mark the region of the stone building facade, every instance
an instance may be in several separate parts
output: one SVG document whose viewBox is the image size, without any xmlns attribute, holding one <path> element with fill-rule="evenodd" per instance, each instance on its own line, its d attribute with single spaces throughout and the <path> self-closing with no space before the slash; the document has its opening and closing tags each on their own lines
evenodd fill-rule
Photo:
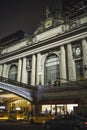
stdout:
<svg viewBox="0 0 87 130">
<path fill-rule="evenodd" d="M 85 5 L 84 6 L 83 11 L 82 13 L 75 16 L 69 17 L 63 17 L 57 12 L 56 11 L 54 16 L 51 11 L 47 7 L 46 14 L 46 18 L 41 22 L 41 26 L 36 30 L 32 36 L 22 37 L 24 38 L 12 42 L 10 38 L 7 43 L 5 42 L 3 43 L 0 49 L 0 76 L 13 80 L 27 84 L 30 86 L 31 85 L 37 88 L 36 99 L 34 103 L 35 106 L 37 103 L 40 110 L 42 105 L 51 105 L 51 107 L 54 103 L 56 107 L 59 104 L 78 104 L 79 109 L 83 107 L 81 106 L 87 107 L 87 100 L 86 102 L 87 94 L 87 9 Z M 79 11 L 80 7 L 79 9 L 76 11 Z"/>
</svg>

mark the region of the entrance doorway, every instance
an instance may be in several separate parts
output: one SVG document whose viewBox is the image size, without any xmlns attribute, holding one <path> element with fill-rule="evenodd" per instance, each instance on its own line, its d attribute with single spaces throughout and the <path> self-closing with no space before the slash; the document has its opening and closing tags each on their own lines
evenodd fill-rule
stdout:
<svg viewBox="0 0 87 130">
<path fill-rule="evenodd" d="M 56 104 L 53 104 L 49 105 L 42 105 L 42 113 L 44 113 L 46 109 L 47 110 L 49 114 L 51 111 L 51 114 L 58 114 L 56 115 L 61 114 L 65 114 L 69 113 L 69 114 L 73 112 L 74 112 L 74 107 L 78 107 L 78 104 L 58 104 L 54 105 Z"/>
</svg>

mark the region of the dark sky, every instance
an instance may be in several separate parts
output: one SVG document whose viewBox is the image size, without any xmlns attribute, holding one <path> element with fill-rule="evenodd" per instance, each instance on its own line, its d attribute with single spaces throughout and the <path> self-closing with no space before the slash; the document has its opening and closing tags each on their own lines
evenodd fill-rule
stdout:
<svg viewBox="0 0 87 130">
<path fill-rule="evenodd" d="M 19 30 L 22 30 L 29 35 L 31 35 L 37 28 L 40 24 L 40 22 L 42 21 L 44 14 L 45 16 L 45 11 L 48 5 L 49 6 L 52 8 L 60 8 L 60 6 L 61 0 L 0 0 L 0 39 L 9 35 Z"/>
</svg>

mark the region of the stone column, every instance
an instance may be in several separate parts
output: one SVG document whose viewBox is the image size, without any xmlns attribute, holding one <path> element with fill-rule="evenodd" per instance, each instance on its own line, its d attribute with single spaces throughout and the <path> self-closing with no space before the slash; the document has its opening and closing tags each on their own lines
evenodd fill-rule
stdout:
<svg viewBox="0 0 87 130">
<path fill-rule="evenodd" d="M 82 47 L 83 57 L 83 61 L 84 73 L 84 77 L 87 78 L 87 42 L 84 38 L 82 41 Z"/>
<path fill-rule="evenodd" d="M 31 81 L 31 85 L 35 85 L 35 73 L 36 67 L 35 69 L 36 65 L 36 56 L 34 54 L 32 57 L 32 68 Z"/>
<path fill-rule="evenodd" d="M 8 78 L 7 77 L 7 66 L 8 65 L 4 64 L 3 69 L 2 77 Z"/>
<path fill-rule="evenodd" d="M 2 76 L 2 69 L 3 69 L 2 65 L 0 65 L 0 76 Z"/>
<path fill-rule="evenodd" d="M 40 82 L 40 79 L 42 82 L 41 72 L 42 74 L 41 69 L 41 54 L 39 52 L 37 55 L 37 82 L 36 80 L 37 86 Z"/>
<path fill-rule="evenodd" d="M 66 74 L 66 59 L 65 50 L 64 46 L 61 46 L 60 51 L 61 49 L 61 53 L 60 66 L 60 74 L 61 82 L 66 82 L 66 77 L 67 79 Z"/>
<path fill-rule="evenodd" d="M 26 63 L 26 57 L 24 57 L 23 60 L 22 73 L 22 82 L 27 84 L 27 76 Z"/>
<path fill-rule="evenodd" d="M 22 72 L 21 74 L 22 66 L 22 59 L 19 59 L 18 68 L 18 72 L 17 76 L 18 74 L 17 81 L 20 82 L 21 82 L 21 76 Z"/>
<path fill-rule="evenodd" d="M 71 44 L 68 44 L 67 47 L 67 58 L 68 62 L 67 60 L 68 66 L 68 76 L 70 81 L 75 81 L 76 79 L 76 72 L 75 63 L 73 59 L 72 49 Z"/>
</svg>

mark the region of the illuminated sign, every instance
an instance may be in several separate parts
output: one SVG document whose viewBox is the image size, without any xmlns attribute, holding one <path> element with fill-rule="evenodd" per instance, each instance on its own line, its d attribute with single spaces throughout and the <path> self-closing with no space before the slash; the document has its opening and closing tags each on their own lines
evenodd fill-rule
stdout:
<svg viewBox="0 0 87 130">
<path fill-rule="evenodd" d="M 5 106 L 0 106 L 0 109 L 5 109 Z"/>
</svg>

